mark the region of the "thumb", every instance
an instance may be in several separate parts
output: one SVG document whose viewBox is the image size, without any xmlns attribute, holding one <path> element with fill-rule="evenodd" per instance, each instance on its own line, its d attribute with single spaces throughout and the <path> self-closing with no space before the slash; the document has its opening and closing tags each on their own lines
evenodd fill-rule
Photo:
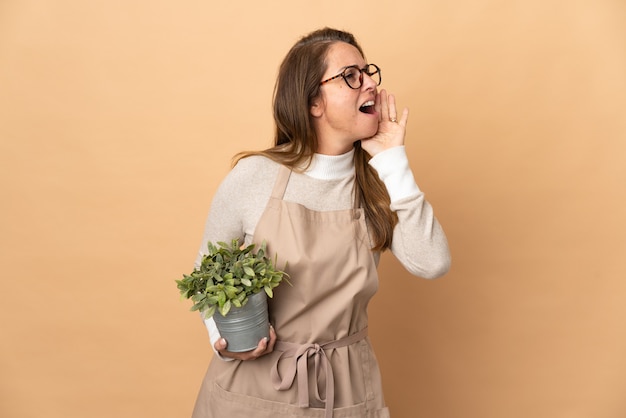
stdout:
<svg viewBox="0 0 626 418">
<path fill-rule="evenodd" d="M 215 344 L 215 348 L 217 351 L 221 351 L 226 349 L 227 347 L 227 343 L 225 339 L 224 338 L 220 338 Z"/>
</svg>

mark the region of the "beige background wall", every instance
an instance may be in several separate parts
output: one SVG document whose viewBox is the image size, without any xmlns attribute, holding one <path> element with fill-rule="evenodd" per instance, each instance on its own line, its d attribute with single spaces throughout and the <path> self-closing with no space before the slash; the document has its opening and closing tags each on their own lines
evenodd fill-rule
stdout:
<svg viewBox="0 0 626 418">
<path fill-rule="evenodd" d="M 383 370 L 387 398 L 394 418 L 623 418 L 626 414 L 626 218 L 626 4 L 621 0 L 492 0 L 302 1 L 246 2 L 123 0 L 3 0 L 0 4 L 0 266 L 0 416 L 10 418 L 55 417 L 188 417 L 211 352 L 203 326 L 179 298 L 173 281 L 191 268 L 212 194 L 237 150 L 268 147 L 272 134 L 270 100 L 277 66 L 291 44 L 302 34 L 326 24 L 354 31 L 371 60 L 383 68 L 384 83 L 411 111 L 407 147 L 417 180 L 436 209 L 451 242 L 454 264 L 448 276 L 435 282 L 411 278 L 388 256 L 381 265 L 381 290 L 370 309 L 372 335 Z"/>
</svg>

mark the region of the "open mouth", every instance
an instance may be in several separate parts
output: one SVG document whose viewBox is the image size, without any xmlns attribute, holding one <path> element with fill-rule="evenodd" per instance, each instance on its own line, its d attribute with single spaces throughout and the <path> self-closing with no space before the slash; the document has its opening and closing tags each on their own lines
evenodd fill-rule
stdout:
<svg viewBox="0 0 626 418">
<path fill-rule="evenodd" d="M 367 114 L 374 114 L 375 112 L 375 108 L 374 106 L 375 102 L 373 101 L 368 101 L 359 107 L 359 111 L 360 111 Z"/>
</svg>

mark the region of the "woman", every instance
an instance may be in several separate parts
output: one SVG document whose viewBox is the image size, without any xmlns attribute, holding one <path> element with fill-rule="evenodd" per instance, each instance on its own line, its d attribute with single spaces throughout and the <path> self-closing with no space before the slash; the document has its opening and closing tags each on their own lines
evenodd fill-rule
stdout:
<svg viewBox="0 0 626 418">
<path fill-rule="evenodd" d="M 376 268 L 381 251 L 389 249 L 412 274 L 431 279 L 448 272 L 450 260 L 446 238 L 428 202 L 414 181 L 403 145 L 409 110 L 405 109 L 398 120 L 394 96 L 376 90 L 382 79 L 379 67 L 366 63 L 361 47 L 350 33 L 327 28 L 308 34 L 293 46 L 281 65 L 274 94 L 275 146 L 265 151 L 240 154 L 238 162 L 219 187 L 212 204 L 197 262 L 201 260 L 207 241 L 229 241 L 238 237 L 247 244 L 267 241 L 269 253 L 277 254 L 279 266 L 286 262 L 292 286 L 278 286 L 270 302 L 271 338 L 261 341 L 255 350 L 245 353 L 230 353 L 211 320 L 206 321 L 216 355 L 212 360 L 196 402 L 193 418 L 220 417 L 389 417 L 384 401 L 379 369 L 367 335 L 367 304 L 379 286 Z"/>
</svg>

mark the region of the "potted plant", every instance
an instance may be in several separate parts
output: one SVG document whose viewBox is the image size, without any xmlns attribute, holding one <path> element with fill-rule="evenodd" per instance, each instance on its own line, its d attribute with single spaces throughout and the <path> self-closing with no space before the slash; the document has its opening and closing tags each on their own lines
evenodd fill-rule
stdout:
<svg viewBox="0 0 626 418">
<path fill-rule="evenodd" d="M 217 246 L 211 242 L 207 243 L 208 253 L 202 257 L 200 266 L 187 275 L 183 273 L 183 279 L 175 281 L 182 297 L 194 301 L 191 311 L 200 311 L 204 319 L 213 317 L 220 333 L 228 342 L 228 350 L 235 352 L 249 351 L 256 348 L 260 339 L 269 336 L 269 326 L 267 304 L 267 296 L 273 297 L 273 289 L 281 283 L 284 278 L 288 282 L 288 274 L 275 268 L 276 256 L 273 262 L 267 255 L 266 245 L 265 241 L 255 253 L 255 243 L 245 247 L 240 245 L 238 239 L 234 239 L 231 243 L 217 242 Z"/>
</svg>

